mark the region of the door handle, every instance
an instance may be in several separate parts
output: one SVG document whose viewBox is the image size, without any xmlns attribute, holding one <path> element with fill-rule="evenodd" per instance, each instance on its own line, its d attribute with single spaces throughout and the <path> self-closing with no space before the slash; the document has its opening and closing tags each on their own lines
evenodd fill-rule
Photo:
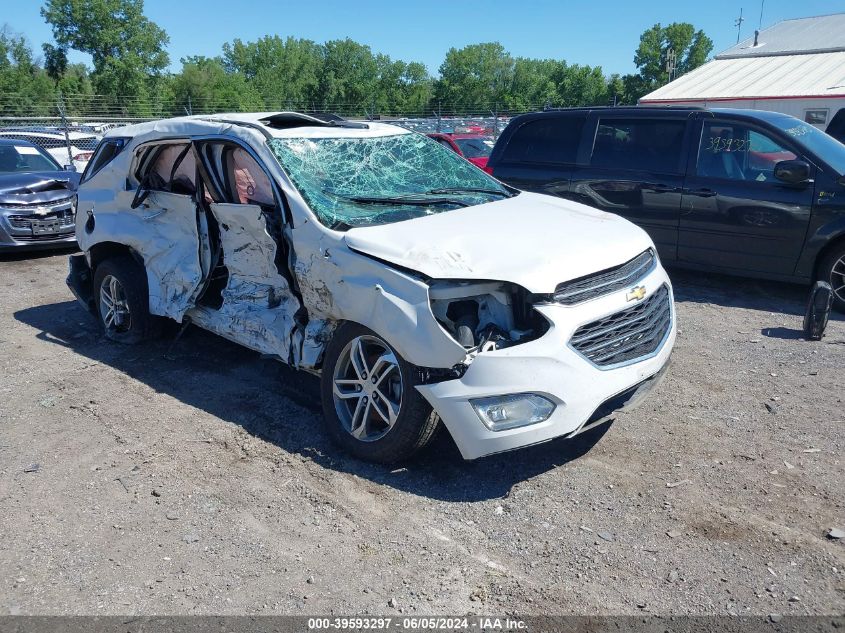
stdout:
<svg viewBox="0 0 845 633">
<path fill-rule="evenodd" d="M 152 220 L 162 215 L 168 211 L 168 209 L 161 209 L 148 214 L 141 217 L 146 221 Z"/>
<path fill-rule="evenodd" d="M 699 197 L 714 197 L 719 194 L 717 192 L 707 188 L 702 188 L 695 190 L 686 190 L 685 194 Z"/>
<path fill-rule="evenodd" d="M 679 188 L 662 184 L 648 183 L 644 183 L 641 189 L 647 189 L 657 193 L 666 193 L 677 192 Z"/>
</svg>

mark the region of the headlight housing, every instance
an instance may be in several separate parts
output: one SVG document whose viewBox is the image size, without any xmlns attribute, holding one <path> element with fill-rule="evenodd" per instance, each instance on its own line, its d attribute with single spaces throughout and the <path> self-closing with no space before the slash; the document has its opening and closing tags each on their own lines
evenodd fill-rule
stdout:
<svg viewBox="0 0 845 633">
<path fill-rule="evenodd" d="M 556 404 L 546 397 L 532 393 L 520 393 L 508 395 L 471 399 L 470 402 L 476 413 L 487 428 L 493 431 L 501 431 L 539 423 L 548 419 L 556 409 Z"/>
</svg>

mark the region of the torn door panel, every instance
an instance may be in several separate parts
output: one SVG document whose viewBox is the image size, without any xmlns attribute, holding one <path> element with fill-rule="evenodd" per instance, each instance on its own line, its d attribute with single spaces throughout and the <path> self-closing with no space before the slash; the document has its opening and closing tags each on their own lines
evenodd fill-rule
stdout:
<svg viewBox="0 0 845 633">
<path fill-rule="evenodd" d="M 291 335 L 296 325 L 295 316 L 301 306 L 287 280 L 275 267 L 277 244 L 267 231 L 263 210 L 257 205 L 220 203 L 209 205 L 219 228 L 224 263 L 228 274 L 227 283 L 221 294 L 222 304 L 219 309 L 199 306 L 189 313 L 196 322 L 220 335 L 263 353 L 277 356 L 287 362 L 291 360 Z"/>
<path fill-rule="evenodd" d="M 127 211 L 130 199 L 124 191 L 118 197 L 125 199 L 125 205 L 118 206 L 119 211 L 112 210 L 112 205 L 98 205 L 95 215 L 96 240 L 92 240 L 85 230 L 77 232 L 87 251 L 100 243 L 109 242 L 126 245 L 143 257 L 148 283 L 150 313 L 180 320 L 190 306 L 203 275 L 200 264 L 198 250 L 199 235 L 197 230 L 196 207 L 189 196 L 160 192 L 151 192 L 144 204 L 136 209 Z"/>
<path fill-rule="evenodd" d="M 150 311 L 180 321 L 186 310 L 193 305 L 196 291 L 203 277 L 199 254 L 200 237 L 197 225 L 196 205 L 190 196 L 157 191 L 150 193 L 145 203 L 137 210 L 147 228 L 141 235 L 147 234 L 142 250 L 149 286 Z"/>
</svg>

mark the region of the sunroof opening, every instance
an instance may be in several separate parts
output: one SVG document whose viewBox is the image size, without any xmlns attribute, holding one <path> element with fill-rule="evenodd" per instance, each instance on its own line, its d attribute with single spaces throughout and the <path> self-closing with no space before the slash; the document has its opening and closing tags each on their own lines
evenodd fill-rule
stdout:
<svg viewBox="0 0 845 633">
<path fill-rule="evenodd" d="M 365 123 L 356 122 L 346 120 L 336 114 L 326 113 L 307 114 L 295 112 L 282 112 L 260 119 L 261 122 L 274 129 L 289 129 L 299 127 L 338 127 L 367 129 L 370 127 Z"/>
</svg>

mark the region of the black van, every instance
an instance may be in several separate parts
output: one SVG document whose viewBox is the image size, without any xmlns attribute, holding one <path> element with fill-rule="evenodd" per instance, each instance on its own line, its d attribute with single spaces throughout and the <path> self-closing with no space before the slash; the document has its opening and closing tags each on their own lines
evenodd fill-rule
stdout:
<svg viewBox="0 0 845 633">
<path fill-rule="evenodd" d="M 489 160 L 488 171 L 502 181 L 520 189 L 561 196 L 623 216 L 648 231 L 656 244 L 662 259 L 667 265 L 794 282 L 831 281 L 839 310 L 845 309 L 845 146 L 817 128 L 787 115 L 762 111 L 653 106 L 551 110 L 514 117 L 497 141 Z"/>
</svg>

